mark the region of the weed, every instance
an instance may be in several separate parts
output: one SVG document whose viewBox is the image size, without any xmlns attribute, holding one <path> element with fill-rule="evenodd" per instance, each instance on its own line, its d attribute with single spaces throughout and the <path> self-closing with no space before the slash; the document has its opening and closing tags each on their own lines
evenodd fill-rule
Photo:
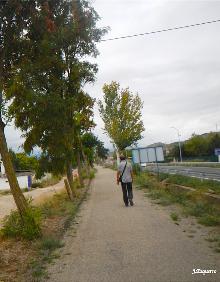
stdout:
<svg viewBox="0 0 220 282">
<path fill-rule="evenodd" d="M 174 187 L 176 186 L 169 185 L 166 187 L 162 186 L 159 182 L 156 181 L 156 178 L 144 172 L 140 174 L 135 177 L 135 182 L 143 189 L 148 189 L 147 196 L 155 200 L 157 204 L 160 204 L 165 206 L 174 203 L 180 204 L 183 208 L 183 214 L 186 216 L 190 215 L 198 218 L 199 223 L 208 226 L 213 226 L 220 225 L 220 214 L 219 210 L 215 206 L 208 203 L 203 200 L 202 195 L 205 189 L 201 187 L 203 184 L 194 192 L 182 192 Z M 184 177 L 184 176 L 161 174 L 160 180 L 171 178 L 175 182 L 180 182 L 177 184 L 181 184 L 185 179 L 191 183 L 197 184 L 198 180 L 190 179 L 190 177 Z M 201 182 L 199 179 L 199 184 Z M 220 184 L 218 183 L 218 184 L 220 188 Z"/>
<path fill-rule="evenodd" d="M 96 171 L 92 170 L 90 172 L 89 178 L 90 180 L 95 178 L 95 172 Z"/>
<path fill-rule="evenodd" d="M 155 201 L 155 203 L 163 206 L 168 206 L 172 204 L 172 203 L 168 197 L 166 198 L 162 198 Z"/>
<path fill-rule="evenodd" d="M 4 221 L 3 222 L 3 227 L 1 231 L 2 236 L 9 237 L 23 238 L 29 240 L 35 239 L 41 235 L 40 225 L 41 219 L 41 213 L 39 209 L 30 206 L 27 210 L 25 214 L 21 219 L 21 217 L 18 211 L 12 211 L 10 215 L 5 217 Z"/>
<path fill-rule="evenodd" d="M 203 202 L 198 202 L 194 203 L 190 203 L 186 209 L 187 213 L 193 216 L 200 217 L 204 215 L 213 211 L 213 209 L 210 205 L 206 204 Z"/>
<path fill-rule="evenodd" d="M 211 190 L 217 194 L 220 194 L 220 184 L 218 181 L 202 179 L 194 178 L 192 177 L 175 174 L 176 175 L 165 174 L 161 173 L 160 175 L 160 179 L 161 181 L 165 179 L 170 183 L 186 186 L 201 190 L 201 191 L 205 192 L 209 192 Z"/>
<path fill-rule="evenodd" d="M 34 182 L 33 184 L 32 182 L 31 188 L 43 188 L 43 186 L 41 182 Z"/>
<path fill-rule="evenodd" d="M 170 217 L 171 217 L 173 221 L 178 221 L 179 220 L 179 216 L 174 212 L 171 212 Z"/>
<path fill-rule="evenodd" d="M 218 242 L 218 239 L 220 244 L 220 237 L 219 239 L 216 237 L 211 237 L 204 239 L 209 242 Z"/>
<path fill-rule="evenodd" d="M 132 168 L 134 175 L 140 175 L 141 171 L 141 166 L 138 164 L 133 164 Z"/>
<path fill-rule="evenodd" d="M 36 278 L 44 277 L 46 276 L 46 272 L 45 268 L 46 269 L 44 265 L 42 265 L 42 263 L 38 261 L 32 261 L 30 264 L 31 272 L 33 277 Z"/>
<path fill-rule="evenodd" d="M 220 225 L 220 218 L 218 216 L 212 215 L 206 214 L 208 215 L 205 215 L 198 219 L 198 222 L 203 225 L 208 226 L 215 226 Z"/>
<path fill-rule="evenodd" d="M 47 238 L 42 238 L 40 246 L 40 249 L 45 250 L 49 250 L 50 252 L 58 248 L 62 248 L 64 246 L 64 242 L 63 244 L 59 239 L 51 237 L 45 237 Z"/>
</svg>

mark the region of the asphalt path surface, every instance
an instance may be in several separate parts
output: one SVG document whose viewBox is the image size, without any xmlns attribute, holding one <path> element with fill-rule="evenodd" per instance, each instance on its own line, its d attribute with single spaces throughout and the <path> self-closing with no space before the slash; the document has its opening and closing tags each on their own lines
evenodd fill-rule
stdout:
<svg viewBox="0 0 220 282">
<path fill-rule="evenodd" d="M 193 238 L 189 238 L 182 228 L 181 223 L 179 226 L 174 224 L 170 217 L 170 213 L 165 211 L 164 208 L 152 203 L 149 199 L 145 197 L 142 191 L 134 191 L 134 200 L 135 204 L 132 208 L 123 206 L 121 188 L 115 184 L 116 177 L 115 172 L 109 169 L 99 168 L 95 179 L 92 185 L 89 197 L 82 207 L 77 221 L 78 225 L 74 225 L 67 232 L 64 239 L 65 247 L 58 252 L 60 257 L 53 264 L 49 266 L 48 272 L 50 278 L 45 281 L 58 282 L 179 282 L 192 282 L 196 281 L 203 282 L 220 281 L 220 255 L 216 253 L 208 247 L 208 242 L 199 236 Z M 193 274 L 193 269 L 210 270 L 216 270 L 217 274 L 208 274 L 204 275 L 200 273 Z M 194 232 L 201 232 L 201 228 Z"/>
<path fill-rule="evenodd" d="M 198 178 L 205 179 L 220 181 L 220 168 L 201 167 L 197 167 L 179 166 L 172 166 L 160 165 L 158 166 L 159 172 L 173 174 L 179 174 L 187 176 L 194 177 Z M 147 166 L 145 169 L 152 171 L 157 172 L 157 166 L 155 165 L 149 165 L 151 166 Z"/>
</svg>

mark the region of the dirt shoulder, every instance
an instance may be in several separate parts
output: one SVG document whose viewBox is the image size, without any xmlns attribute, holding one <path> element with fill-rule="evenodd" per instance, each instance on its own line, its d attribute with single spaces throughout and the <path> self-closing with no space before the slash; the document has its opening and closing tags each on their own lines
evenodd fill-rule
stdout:
<svg viewBox="0 0 220 282">
<path fill-rule="evenodd" d="M 126 281 L 139 282 L 165 282 L 216 281 L 220 280 L 219 254 L 212 251 L 208 242 L 203 239 L 208 229 L 204 227 L 199 227 L 192 221 L 187 219 L 181 224 L 177 225 L 170 219 L 170 211 L 164 207 L 157 206 L 144 196 L 143 191 L 134 191 L 134 198 L 135 206 L 127 208 L 123 206 L 121 189 L 115 183 L 115 172 L 109 169 L 100 168 L 94 182 L 89 200 L 85 203 L 81 211 L 77 231 L 74 227 L 66 233 L 64 241 L 65 247 L 59 252 L 60 258 L 49 269 L 50 281 L 56 282 L 65 281 L 89 282 L 102 281 L 113 281 L 122 282 Z M 217 274 L 192 274 L 193 269 L 210 270 L 217 270 Z"/>
<path fill-rule="evenodd" d="M 25 197 L 32 197 L 33 199 L 33 204 L 40 204 L 47 200 L 49 198 L 50 198 L 57 193 L 62 192 L 60 191 L 64 190 L 64 184 L 63 179 L 56 184 L 57 185 L 50 186 L 46 188 L 38 188 L 33 190 L 29 192 L 26 192 L 24 193 Z M 13 197 L 12 195 L 6 195 L 0 197 L 0 221 L 7 215 L 9 215 L 11 210 L 15 210 L 16 208 Z"/>
</svg>

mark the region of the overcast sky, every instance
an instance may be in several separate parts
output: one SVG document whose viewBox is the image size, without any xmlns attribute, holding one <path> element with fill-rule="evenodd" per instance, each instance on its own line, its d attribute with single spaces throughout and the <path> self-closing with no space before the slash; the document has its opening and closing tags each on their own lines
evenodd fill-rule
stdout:
<svg viewBox="0 0 220 282">
<path fill-rule="evenodd" d="M 109 83 L 113 80 L 119 82 L 122 87 L 129 87 L 134 93 L 138 92 L 144 102 L 143 117 L 145 128 L 144 137 L 140 142 L 141 146 L 150 144 L 154 142 L 164 142 L 169 143 L 177 140 L 177 132 L 170 127 L 174 126 L 180 130 L 182 140 L 190 137 L 192 133 L 201 133 L 215 131 L 217 126 L 220 131 L 220 35 L 220 22 L 213 24 L 182 30 L 120 40 L 102 42 L 98 44 L 100 54 L 96 60 L 99 66 L 99 70 L 95 84 L 85 88 L 94 97 L 98 99 L 102 98 L 102 87 L 104 83 Z M 101 19 L 98 26 L 109 26 L 111 29 L 105 38 L 109 38 L 145 32 L 213 20 L 220 19 L 220 1 L 189 1 L 123 0 L 93 0 L 93 4 Z M 6 132 L 9 146 L 17 149 L 22 142 L 19 132 L 10 127 Z M 95 121 L 97 125 L 95 132 L 99 137 L 109 148 L 110 144 L 108 137 L 102 131 L 103 125 L 96 106 L 95 113 Z"/>
</svg>

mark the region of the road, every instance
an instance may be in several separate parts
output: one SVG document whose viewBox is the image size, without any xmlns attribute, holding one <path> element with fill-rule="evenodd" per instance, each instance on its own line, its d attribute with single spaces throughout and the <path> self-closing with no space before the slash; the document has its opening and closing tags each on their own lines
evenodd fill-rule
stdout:
<svg viewBox="0 0 220 282">
<path fill-rule="evenodd" d="M 162 282 L 220 281 L 219 254 L 215 253 L 208 247 L 208 243 L 200 236 L 196 236 L 202 229 L 195 230 L 195 238 L 189 238 L 180 225 L 175 225 L 170 218 L 170 214 L 164 210 L 164 208 L 152 203 L 149 199 L 144 196 L 142 191 L 134 191 L 135 207 L 125 207 L 122 202 L 122 195 L 120 187 L 115 184 L 115 172 L 109 169 L 99 168 L 98 172 L 93 184 L 87 201 L 83 204 L 78 219 L 77 225 L 73 225 L 71 229 L 66 233 L 64 240 L 65 246 L 59 252 L 60 258 L 50 265 L 48 270 L 50 278 L 46 281 L 57 282 Z M 217 274 L 208 274 L 204 276 L 201 274 L 192 274 L 194 268 L 217 270 Z"/>
<path fill-rule="evenodd" d="M 159 165 L 159 167 L 158 167 L 160 172 L 172 174 L 179 174 L 187 176 L 205 179 L 220 181 L 220 168 L 200 167 L 178 166 L 173 166 Z M 158 170 L 157 169 L 156 165 L 149 165 L 145 168 L 148 170 L 156 172 Z"/>
</svg>

